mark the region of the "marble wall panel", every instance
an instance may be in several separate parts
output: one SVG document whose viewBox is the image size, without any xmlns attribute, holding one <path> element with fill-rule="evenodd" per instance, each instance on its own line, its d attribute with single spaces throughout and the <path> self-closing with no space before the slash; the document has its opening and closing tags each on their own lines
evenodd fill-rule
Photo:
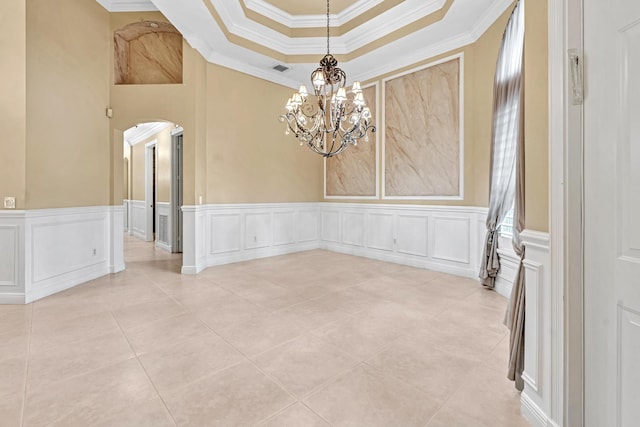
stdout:
<svg viewBox="0 0 640 427">
<path fill-rule="evenodd" d="M 454 197 L 461 196 L 460 191 L 460 110 L 461 102 L 460 79 L 461 59 L 457 58 L 415 72 L 386 80 L 384 86 L 385 105 L 384 138 L 384 198 L 423 198 Z"/>
<path fill-rule="evenodd" d="M 144 21 L 128 25 L 116 31 L 114 35 L 115 84 L 171 84 L 182 83 L 183 60 L 182 43 L 182 36 L 171 24 L 159 22 Z"/>
<path fill-rule="evenodd" d="M 369 133 L 369 141 L 361 139 L 356 146 L 351 146 L 339 155 L 326 159 L 326 197 L 377 197 L 377 178 L 376 170 L 377 160 L 376 149 L 377 133 Z M 377 127 L 376 121 L 377 113 L 377 93 L 376 86 L 371 86 L 363 89 L 363 94 L 372 114 L 372 124 Z"/>
</svg>

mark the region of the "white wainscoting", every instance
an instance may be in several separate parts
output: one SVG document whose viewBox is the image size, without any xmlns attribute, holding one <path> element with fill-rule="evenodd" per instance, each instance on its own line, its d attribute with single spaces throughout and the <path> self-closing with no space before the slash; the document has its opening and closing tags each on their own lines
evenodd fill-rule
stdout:
<svg viewBox="0 0 640 427">
<path fill-rule="evenodd" d="M 319 248 L 440 271 L 477 279 L 486 214 L 486 208 L 413 205 L 378 205 L 354 203 L 283 203 L 279 204 L 240 204 L 187 206 L 183 207 L 185 222 L 185 239 L 182 271 L 186 274 L 196 274 L 206 267 L 294 252 Z"/>
<path fill-rule="evenodd" d="M 525 257 L 524 261 L 526 290 L 525 289 L 526 309 L 525 336 L 525 363 L 523 375 L 525 387 L 521 395 L 521 409 L 523 414 L 534 427 L 546 427 L 556 425 L 551 416 L 562 404 L 564 396 L 555 390 L 562 390 L 561 384 L 563 380 L 562 375 L 558 375 L 561 371 L 562 357 L 557 357 L 562 351 L 562 341 L 558 332 L 562 327 L 562 319 L 558 319 L 551 307 L 563 301 L 555 301 L 558 297 L 551 284 L 550 267 L 549 234 L 526 230 L 521 235 L 525 248 Z"/>
<path fill-rule="evenodd" d="M 125 232 L 129 232 L 130 216 L 130 201 L 128 200 L 123 200 L 123 231 Z"/>
<path fill-rule="evenodd" d="M 284 203 L 282 204 L 244 204 L 222 205 L 188 206 L 183 207 L 185 230 L 183 262 L 182 272 L 186 274 L 196 274 L 206 267 L 319 248 L 319 211 L 316 203 Z M 191 237 L 190 227 L 194 227 L 195 237 Z M 201 241 L 197 236 L 206 236 Z"/>
<path fill-rule="evenodd" d="M 20 211 L 8 213 L 0 212 L 0 253 L 7 253 L 8 262 L 0 262 L 0 303 L 28 303 L 106 274 L 124 269 L 123 252 L 123 208 L 119 206 L 73 208 Z"/>
<path fill-rule="evenodd" d="M 167 202 L 156 202 L 156 242 L 154 246 L 170 253 L 172 249 L 172 225 L 171 204 Z"/>
<path fill-rule="evenodd" d="M 324 249 L 445 272 L 472 278 L 477 278 L 482 241 L 479 237 L 482 230 L 478 230 L 479 225 L 484 223 L 486 216 L 486 209 L 480 208 L 416 205 L 319 203 L 321 222 L 321 238 L 320 247 Z"/>
<path fill-rule="evenodd" d="M 25 292 L 24 289 L 24 275 L 25 269 L 24 248 L 25 224 L 24 211 L 0 211 L 0 303 L 9 304 L 23 304 Z"/>
<path fill-rule="evenodd" d="M 129 234 L 142 240 L 146 240 L 147 223 L 146 210 L 146 202 L 143 200 L 130 200 L 130 223 Z"/>
</svg>

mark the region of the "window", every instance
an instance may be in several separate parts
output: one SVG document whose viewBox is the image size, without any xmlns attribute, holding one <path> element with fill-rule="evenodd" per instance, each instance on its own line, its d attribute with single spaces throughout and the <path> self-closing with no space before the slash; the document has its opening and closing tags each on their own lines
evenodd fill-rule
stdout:
<svg viewBox="0 0 640 427">
<path fill-rule="evenodd" d="M 507 214 L 503 221 L 499 226 L 499 231 L 500 235 L 507 237 L 511 237 L 513 235 L 514 207 L 512 207 Z"/>
</svg>

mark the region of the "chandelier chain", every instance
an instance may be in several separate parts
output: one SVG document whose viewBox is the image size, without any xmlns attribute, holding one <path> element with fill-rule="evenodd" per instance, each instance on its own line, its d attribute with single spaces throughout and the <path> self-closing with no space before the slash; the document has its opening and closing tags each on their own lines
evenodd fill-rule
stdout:
<svg viewBox="0 0 640 427">
<path fill-rule="evenodd" d="M 345 86 L 347 79 L 346 73 L 338 66 L 338 62 L 330 53 L 330 0 L 327 0 L 326 18 L 327 22 L 327 53 L 320 61 L 319 66 L 311 75 L 311 82 L 313 86 L 313 93 L 309 93 L 305 85 L 300 86 L 299 91 L 294 93 L 285 106 L 285 114 L 280 117 L 280 121 L 285 123 L 285 135 L 292 133 L 302 145 L 306 145 L 314 152 L 326 158 L 338 155 L 349 146 L 356 146 L 359 139 L 369 140 L 368 132 L 375 133 L 376 127 L 371 124 L 372 114 L 366 104 L 359 81 L 354 81 L 351 91 L 347 92 Z"/>
<path fill-rule="evenodd" d="M 329 6 L 330 0 L 327 0 L 327 15 L 326 13 L 327 19 L 327 54 L 331 53 L 330 52 L 329 39 L 330 41 L 330 4 Z"/>
</svg>

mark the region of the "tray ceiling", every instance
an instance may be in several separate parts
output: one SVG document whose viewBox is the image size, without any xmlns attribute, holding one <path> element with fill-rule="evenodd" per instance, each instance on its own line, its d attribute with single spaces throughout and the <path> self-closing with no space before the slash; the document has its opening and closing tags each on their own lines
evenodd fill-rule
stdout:
<svg viewBox="0 0 640 427">
<path fill-rule="evenodd" d="M 111 12 L 160 10 L 183 35 L 189 44 L 196 49 L 209 61 L 287 86 L 296 87 L 302 82 L 307 83 L 310 74 L 326 51 L 326 1 L 320 0 L 96 0 Z M 512 4 L 513 0 L 331 0 L 331 53 L 335 55 L 350 79 L 363 81 L 476 41 L 497 18 Z M 289 68 L 283 72 L 272 69 L 278 64 Z"/>
</svg>

